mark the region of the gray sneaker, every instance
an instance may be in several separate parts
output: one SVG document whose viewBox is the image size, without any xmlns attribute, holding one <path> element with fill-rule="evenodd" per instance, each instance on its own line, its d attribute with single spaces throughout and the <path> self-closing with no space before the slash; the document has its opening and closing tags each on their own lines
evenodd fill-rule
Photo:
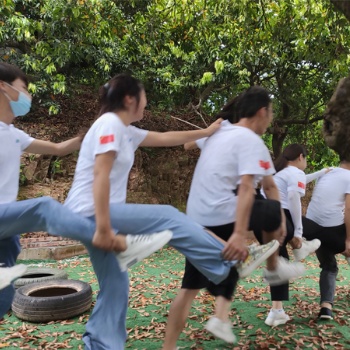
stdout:
<svg viewBox="0 0 350 350">
<path fill-rule="evenodd" d="M 117 253 L 116 257 L 120 266 L 121 271 L 125 271 L 133 265 L 142 260 L 161 248 L 171 240 L 172 236 L 172 231 L 166 230 L 158 233 L 139 235 L 126 235 L 126 239 L 127 249 L 123 252 Z"/>
<path fill-rule="evenodd" d="M 19 264 L 12 267 L 0 267 L 0 290 L 5 288 L 11 284 L 14 281 L 24 275 L 27 270 L 27 266 L 23 264 Z"/>
<path fill-rule="evenodd" d="M 282 257 L 279 257 L 277 267 L 274 271 L 270 271 L 266 269 L 264 271 L 264 281 L 270 285 L 270 286 L 274 286 L 281 285 L 295 279 L 299 277 L 304 273 L 305 269 L 302 263 L 297 262 L 291 263 L 286 259 Z"/>
<path fill-rule="evenodd" d="M 248 276 L 258 267 L 269 257 L 279 248 L 279 244 L 277 240 L 273 240 L 267 244 L 259 245 L 255 245 L 255 244 L 248 246 L 249 254 L 245 261 L 237 264 L 236 267 L 240 278 L 244 278 Z"/>
</svg>

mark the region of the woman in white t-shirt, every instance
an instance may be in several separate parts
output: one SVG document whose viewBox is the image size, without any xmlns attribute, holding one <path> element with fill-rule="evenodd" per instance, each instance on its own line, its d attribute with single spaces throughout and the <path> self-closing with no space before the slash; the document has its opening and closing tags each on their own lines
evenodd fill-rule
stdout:
<svg viewBox="0 0 350 350">
<path fill-rule="evenodd" d="M 286 259 L 290 259 L 286 246 L 289 242 L 293 249 L 293 253 L 295 260 L 299 261 L 318 249 L 321 243 L 317 238 L 310 241 L 303 240 L 302 210 L 301 201 L 301 197 L 305 195 L 305 188 L 307 183 L 316 179 L 326 173 L 327 168 L 309 175 L 305 175 L 304 171 L 307 165 L 306 157 L 307 155 L 305 147 L 299 144 L 291 144 L 284 148 L 283 152 L 274 162 L 276 172 L 274 179 L 279 191 L 282 206 L 286 217 L 287 235 L 280 249 L 280 256 Z M 286 323 L 290 319 L 283 309 L 283 301 L 289 300 L 289 283 L 271 288 L 272 308 L 265 322 L 270 326 L 275 326 Z"/>
<path fill-rule="evenodd" d="M 274 169 L 269 151 L 260 136 L 264 134 L 273 117 L 271 98 L 267 91 L 259 86 L 254 86 L 243 92 L 238 98 L 228 102 L 218 116 L 226 119 L 219 130 L 209 138 L 196 141 L 197 146 L 202 150 L 195 169 L 187 204 L 187 214 L 197 222 L 211 230 L 229 244 L 233 241 L 245 240 L 246 232 L 252 230 L 260 242 L 278 236 L 281 223 L 281 210 L 278 191 L 273 179 Z M 206 324 L 205 328 L 216 337 L 233 344 L 236 340 L 229 317 L 233 293 L 239 277 L 234 267 L 231 272 L 232 277 L 214 285 L 187 259 L 181 288 L 170 309 L 163 350 L 173 350 L 176 346 L 176 342 L 185 324 L 193 300 L 201 288 L 207 288 L 210 293 L 216 297 L 215 314 Z M 300 276 L 304 270 L 301 263 L 291 263 L 278 259 L 277 255 L 268 259 L 267 268 L 264 272 L 265 280 L 272 285 L 277 285 Z M 257 197 L 255 189 L 260 181 L 265 185 L 268 199 Z"/>
<path fill-rule="evenodd" d="M 220 119 L 206 129 L 200 130 L 158 133 L 139 129 L 129 124 L 142 119 L 147 100 L 144 88 L 138 80 L 126 74 L 121 74 L 114 77 L 101 88 L 101 108 L 98 117 L 84 138 L 76 168 L 73 184 L 65 204 L 75 212 L 96 221 L 96 230 L 93 240 L 94 245 L 107 250 L 113 243 L 116 231 L 133 235 L 140 235 L 169 230 L 173 233 L 169 243 L 183 254 L 204 274 L 215 283 L 219 283 L 229 275 L 232 266 L 239 261 L 244 261 L 249 253 L 245 246 L 238 254 L 230 247 L 224 250 L 224 242 L 204 230 L 202 226 L 192 221 L 189 217 L 170 206 L 158 205 L 125 204 L 129 172 L 133 164 L 135 151 L 139 146 L 154 147 L 182 145 L 186 142 L 209 136 L 220 128 Z M 99 283 L 100 289 L 94 309 L 86 326 L 86 332 L 83 338 L 87 350 L 123 350 L 127 335 L 126 328 L 126 318 L 129 284 L 126 268 L 140 259 L 134 259 L 122 266 L 116 262 L 115 254 L 96 249 L 89 252 Z M 252 257 L 252 267 L 262 262 Z M 272 245 L 267 248 L 272 255 Z"/>
</svg>

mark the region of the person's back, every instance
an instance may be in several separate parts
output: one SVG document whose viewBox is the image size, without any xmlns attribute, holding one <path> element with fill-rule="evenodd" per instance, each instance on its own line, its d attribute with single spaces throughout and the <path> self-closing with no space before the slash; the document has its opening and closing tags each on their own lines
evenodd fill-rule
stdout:
<svg viewBox="0 0 350 350">
<path fill-rule="evenodd" d="M 269 162 L 268 152 L 261 138 L 255 133 L 249 129 L 244 127 L 233 125 L 227 121 L 222 123 L 222 128 L 205 141 L 194 173 L 187 205 L 187 214 L 197 222 L 205 226 L 209 226 L 226 224 L 235 220 L 235 210 L 237 199 L 235 191 L 239 182 L 240 176 L 250 170 L 249 167 L 256 163 L 251 158 L 247 161 L 243 162 L 246 158 L 247 149 L 256 149 L 256 160 L 264 163 Z M 257 175 L 254 180 L 256 184 L 266 173 L 266 169 L 261 168 L 261 176 Z"/>
<path fill-rule="evenodd" d="M 301 194 L 299 195 L 304 197 L 305 191 L 305 187 L 306 179 L 305 173 L 301 170 L 294 166 L 288 166 L 282 170 L 278 172 L 274 175 L 274 180 L 279 190 L 280 195 L 281 205 L 283 209 L 290 209 L 289 205 L 288 194 L 289 191 L 296 191 Z"/>
<path fill-rule="evenodd" d="M 350 174 L 348 170 L 341 168 L 336 168 L 321 177 L 317 182 L 313 191 L 312 197 L 307 210 L 306 217 L 314 221 L 324 227 L 328 227 L 337 226 L 343 224 L 344 222 L 345 194 L 350 193 Z"/>
</svg>

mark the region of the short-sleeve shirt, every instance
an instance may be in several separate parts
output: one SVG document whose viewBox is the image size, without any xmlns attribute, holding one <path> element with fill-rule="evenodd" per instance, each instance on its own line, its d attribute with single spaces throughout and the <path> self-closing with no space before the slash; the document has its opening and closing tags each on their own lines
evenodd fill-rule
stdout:
<svg viewBox="0 0 350 350">
<path fill-rule="evenodd" d="M 148 131 L 140 129 L 130 125 L 126 126 L 118 116 L 114 113 L 106 113 L 97 119 L 89 130 L 84 139 L 80 151 L 72 186 L 65 203 L 73 211 L 88 217 L 94 215 L 95 211 L 94 207 L 93 188 L 95 159 L 97 155 L 111 151 L 115 151 L 116 155 L 110 175 L 110 203 L 125 203 L 126 198 L 129 173 L 133 164 L 135 151 L 146 136 Z"/>
<path fill-rule="evenodd" d="M 350 171 L 342 168 L 335 168 L 318 179 L 314 188 L 311 200 L 308 206 L 306 217 L 314 221 L 324 227 L 332 227 L 344 224 L 345 195 L 350 194 Z"/>
<path fill-rule="evenodd" d="M 0 204 L 13 202 L 16 201 L 18 195 L 19 185 L 20 167 L 21 155 L 26 148 L 35 140 L 24 132 L 16 128 L 12 124 L 9 125 L 0 121 Z"/>
<path fill-rule="evenodd" d="M 304 172 L 298 168 L 294 166 L 288 166 L 282 170 L 278 172 L 274 175 L 274 179 L 279 191 L 281 204 L 282 208 L 290 210 L 288 200 L 288 193 L 293 191 L 299 193 L 301 197 L 305 195 L 306 181 L 306 176 Z"/>
<path fill-rule="evenodd" d="M 187 204 L 187 214 L 198 223 L 204 226 L 217 226 L 235 222 L 236 218 L 236 211 L 237 197 L 234 192 L 239 184 L 241 175 L 253 175 L 255 186 L 265 176 L 271 175 L 275 172 L 269 151 L 260 137 L 250 129 L 243 127 L 234 125 L 227 121 L 221 123 L 221 128 L 210 137 L 196 144 L 201 145 L 201 153 L 195 169 Z"/>
</svg>

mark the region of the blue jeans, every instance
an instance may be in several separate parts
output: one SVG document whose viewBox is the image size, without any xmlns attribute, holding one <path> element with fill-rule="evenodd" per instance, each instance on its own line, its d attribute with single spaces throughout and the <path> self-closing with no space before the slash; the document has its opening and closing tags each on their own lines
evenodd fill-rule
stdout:
<svg viewBox="0 0 350 350">
<path fill-rule="evenodd" d="M 56 201 L 48 197 L 40 198 L 5 204 L 0 204 L 0 246 L 4 245 L 2 240 L 26 232 L 46 231 L 53 235 L 57 235 L 81 241 L 87 247 L 98 281 L 100 289 L 95 306 L 89 319 L 83 339 L 87 350 L 123 350 L 127 336 L 126 329 L 126 317 L 128 301 L 129 282 L 127 272 L 121 272 L 114 253 L 103 251 L 92 246 L 91 242 L 95 229 L 94 218 L 85 218 L 73 213 Z M 168 243 L 185 255 L 193 265 L 215 283 L 224 280 L 235 263 L 222 260 L 221 252 L 224 247 L 222 243 L 204 231 L 202 227 L 194 222 L 184 214 L 170 206 L 157 205 L 122 204 L 118 205 L 111 204 L 111 222 L 114 229 L 122 233 L 135 234 L 144 234 L 158 232 L 169 228 L 173 233 L 173 239 Z"/>
<path fill-rule="evenodd" d="M 21 250 L 18 234 L 14 236 L 0 241 L 1 242 L 0 247 L 0 262 L 3 266 L 7 267 L 11 267 L 15 265 L 18 256 Z M 13 284 L 0 291 L 0 319 L 10 310 L 15 290 Z"/>
</svg>

